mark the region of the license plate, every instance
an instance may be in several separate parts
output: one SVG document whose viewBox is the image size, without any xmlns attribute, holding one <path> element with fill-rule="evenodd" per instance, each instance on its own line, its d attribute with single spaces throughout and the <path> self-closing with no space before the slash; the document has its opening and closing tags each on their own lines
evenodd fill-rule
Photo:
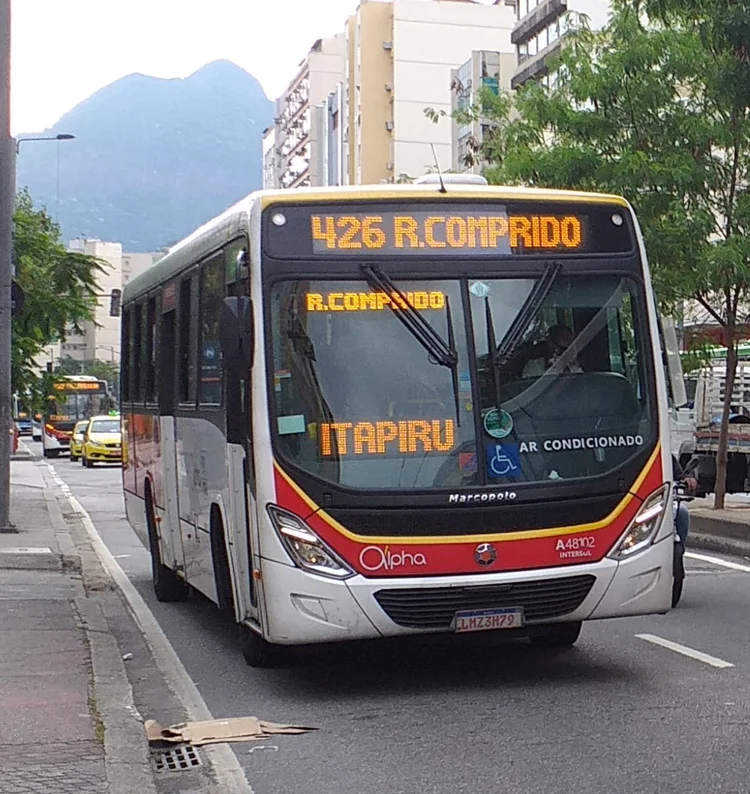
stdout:
<svg viewBox="0 0 750 794">
<path fill-rule="evenodd" d="M 519 607 L 509 607 L 509 608 L 468 611 L 462 611 L 455 614 L 453 622 L 453 628 L 456 633 L 461 633 L 494 630 L 519 628 L 523 626 L 523 609 Z"/>
</svg>

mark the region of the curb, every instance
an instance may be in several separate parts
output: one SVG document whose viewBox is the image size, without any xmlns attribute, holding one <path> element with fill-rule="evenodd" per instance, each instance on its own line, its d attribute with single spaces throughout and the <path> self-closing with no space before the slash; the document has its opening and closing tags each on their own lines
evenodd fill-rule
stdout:
<svg viewBox="0 0 750 794">
<path fill-rule="evenodd" d="M 137 709 L 119 646 L 94 591 L 103 590 L 118 592 L 142 636 L 167 687 L 171 690 L 190 720 L 209 720 L 213 718 L 199 691 L 145 603 L 101 539 L 89 515 L 51 465 L 41 461 L 39 465 L 45 467 L 45 479 L 51 480 L 50 491 L 58 502 L 58 514 L 68 525 L 70 532 L 64 530 L 80 557 L 82 606 L 80 613 L 91 649 L 97 709 L 105 730 L 105 757 L 110 794 L 156 794 L 155 782 L 149 760 L 149 748 L 143 726 L 143 718 Z M 191 794 L 254 794 L 232 748 L 227 743 L 203 746 L 206 778 L 200 786 L 189 789 Z M 124 712 L 134 718 L 123 723 Z M 142 771 L 144 782 L 138 777 Z"/>
<path fill-rule="evenodd" d="M 732 538 L 692 531 L 692 528 L 688 537 L 687 550 L 698 549 L 726 554 L 732 556 L 740 557 L 749 560 L 750 558 L 750 542 Z"/>
<path fill-rule="evenodd" d="M 77 510 L 67 487 L 61 486 L 53 469 L 46 463 L 38 462 L 44 478 L 49 484 L 45 496 L 51 522 L 62 553 L 58 556 L 64 569 L 79 573 L 74 602 L 75 611 L 89 647 L 92 671 L 92 697 L 96 705 L 97 716 L 104 728 L 104 751 L 108 790 L 112 794 L 157 794 L 142 719 L 135 705 L 132 688 L 125 668 L 122 653 L 112 632 L 96 595 L 97 591 L 116 589 L 114 583 L 102 568 L 83 526 L 77 526 L 76 519 L 81 520 L 82 516 Z"/>
</svg>

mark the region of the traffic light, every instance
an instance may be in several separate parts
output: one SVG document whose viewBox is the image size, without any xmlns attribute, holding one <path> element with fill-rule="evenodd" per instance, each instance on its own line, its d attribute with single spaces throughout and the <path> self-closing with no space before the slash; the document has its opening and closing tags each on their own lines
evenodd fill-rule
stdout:
<svg viewBox="0 0 750 794">
<path fill-rule="evenodd" d="M 109 315 L 112 317 L 119 317 L 121 313 L 121 301 L 122 291 L 119 289 L 112 289 L 111 294 Z"/>
</svg>

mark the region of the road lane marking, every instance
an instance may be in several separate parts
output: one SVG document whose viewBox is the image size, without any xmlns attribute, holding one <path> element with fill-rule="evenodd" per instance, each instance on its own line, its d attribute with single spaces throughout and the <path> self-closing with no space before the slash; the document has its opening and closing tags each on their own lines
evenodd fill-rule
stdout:
<svg viewBox="0 0 750 794">
<path fill-rule="evenodd" d="M 750 573 L 750 566 L 732 562 L 717 557 L 685 551 L 685 556 L 689 558 L 707 562 L 734 570 L 738 570 Z"/>
<path fill-rule="evenodd" d="M 717 668 L 725 669 L 734 667 L 734 664 L 683 645 L 652 634 L 636 634 L 635 636 L 646 641 L 662 647 Z"/>
<path fill-rule="evenodd" d="M 138 625 L 152 651 L 155 660 L 168 685 L 183 704 L 189 721 L 209 721 L 215 718 L 151 610 L 103 541 L 90 516 L 52 465 L 47 463 L 53 479 L 68 500 L 74 513 L 81 519 L 94 549 L 102 564 L 126 598 Z M 221 784 L 221 791 L 227 794 L 254 794 L 234 751 L 227 745 L 216 744 L 202 748 L 207 751 Z"/>
</svg>

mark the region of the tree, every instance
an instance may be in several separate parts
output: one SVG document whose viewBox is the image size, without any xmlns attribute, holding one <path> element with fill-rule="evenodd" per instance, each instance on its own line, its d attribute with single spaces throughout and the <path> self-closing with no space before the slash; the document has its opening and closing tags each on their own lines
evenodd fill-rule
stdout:
<svg viewBox="0 0 750 794">
<path fill-rule="evenodd" d="M 747 324 L 750 288 L 750 7 L 736 0 L 614 0 L 610 21 L 601 32 L 591 31 L 581 19 L 572 28 L 560 55 L 552 89 L 535 83 L 521 89 L 512 104 L 499 102 L 492 117 L 493 131 L 480 147 L 489 182 L 598 190 L 622 194 L 633 203 L 643 230 L 657 295 L 664 306 L 674 308 L 682 301 L 694 301 L 721 327 L 728 350 L 725 394 L 717 459 L 715 508 L 723 508 L 726 485 L 728 423 L 737 359 L 737 345 Z"/>
<path fill-rule="evenodd" d="M 64 341 L 70 328 L 80 329 L 82 322 L 93 320 L 97 297 L 97 278 L 109 264 L 85 254 L 66 251 L 60 240 L 60 228 L 43 209 L 34 209 L 32 198 L 26 190 L 17 196 L 14 218 L 13 247 L 17 281 L 26 294 L 22 310 L 13 318 L 12 387 L 15 393 L 30 396 L 32 403 L 38 406 L 43 404 L 47 387 L 35 368 L 35 360 L 46 347 L 58 341 Z"/>
</svg>

